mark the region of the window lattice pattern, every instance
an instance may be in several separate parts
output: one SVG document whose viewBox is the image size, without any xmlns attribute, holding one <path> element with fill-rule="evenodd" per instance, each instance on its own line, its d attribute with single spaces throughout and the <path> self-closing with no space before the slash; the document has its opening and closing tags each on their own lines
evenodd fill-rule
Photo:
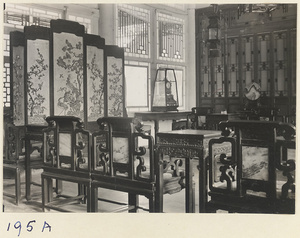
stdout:
<svg viewBox="0 0 300 238">
<path fill-rule="evenodd" d="M 51 19 L 56 19 L 61 18 L 61 13 L 59 12 L 55 12 L 47 10 L 43 10 L 35 8 L 23 6 L 12 4 L 6 4 L 6 8 L 4 14 L 4 21 L 7 27 L 8 26 L 22 28 L 25 26 L 30 25 L 37 25 L 47 27 L 49 27 Z"/>
<path fill-rule="evenodd" d="M 117 26 L 118 31 L 117 34 L 117 43 L 119 47 L 124 47 L 126 55 L 131 56 L 135 56 L 148 58 L 150 56 L 149 51 L 150 41 L 149 43 L 150 19 L 150 13 L 148 10 L 128 5 L 118 5 L 118 10 L 117 8 L 118 13 Z"/>
<path fill-rule="evenodd" d="M 6 4 L 4 14 L 4 26 L 8 29 L 13 30 L 18 29 L 23 30 L 24 26 L 35 25 L 46 27 L 50 27 L 50 23 L 51 19 L 57 19 L 62 17 L 61 12 L 55 12 L 47 10 L 42 10 L 37 8 L 29 7 L 23 5 L 11 4 Z M 10 70 L 9 59 L 9 34 L 3 34 L 3 52 L 4 56 L 3 79 L 3 104 L 6 108 L 10 106 L 10 79 L 9 74 Z"/>
<path fill-rule="evenodd" d="M 159 50 L 158 54 L 160 59 L 176 61 L 182 62 L 184 58 L 184 20 L 180 18 L 175 18 L 175 17 L 160 13 L 159 12 L 157 17 L 158 39 L 158 50 Z"/>
<path fill-rule="evenodd" d="M 3 66 L 3 106 L 8 107 L 10 107 L 10 70 L 9 63 L 5 62 Z"/>
</svg>

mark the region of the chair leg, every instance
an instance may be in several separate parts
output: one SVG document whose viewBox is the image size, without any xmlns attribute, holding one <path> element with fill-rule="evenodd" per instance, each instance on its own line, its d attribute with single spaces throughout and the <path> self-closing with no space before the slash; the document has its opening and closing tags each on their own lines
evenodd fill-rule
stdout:
<svg viewBox="0 0 300 238">
<path fill-rule="evenodd" d="M 20 205 L 19 204 L 21 200 L 21 188 L 20 173 L 20 169 L 17 167 L 15 171 L 15 191 L 16 201 L 16 205 Z"/>
<path fill-rule="evenodd" d="M 62 192 L 62 181 L 60 180 L 56 180 L 56 186 L 55 190 L 56 194 L 61 194 Z"/>
<path fill-rule="evenodd" d="M 86 193 L 85 201 L 86 199 L 87 208 L 87 212 L 91 212 L 93 211 L 92 204 L 92 192 L 91 183 L 87 186 L 85 186 L 86 190 L 85 195 Z"/>
<path fill-rule="evenodd" d="M 158 156 L 159 157 L 157 161 L 158 161 L 157 168 L 157 175 L 156 190 L 157 188 L 155 195 L 155 211 L 161 213 L 163 212 L 163 183 L 164 185 L 163 176 L 163 165 L 162 160 L 163 162 L 163 157 L 162 153 L 160 153 L 156 152 L 156 156 Z"/>
<path fill-rule="evenodd" d="M 44 213 L 45 211 L 45 205 L 49 204 L 48 203 L 53 201 L 53 183 L 51 178 L 46 178 L 42 177 L 42 208 Z M 48 208 L 47 210 L 49 210 Z"/>
<path fill-rule="evenodd" d="M 149 201 L 149 212 L 151 213 L 155 212 L 155 194 L 152 194 L 148 197 Z"/>
<path fill-rule="evenodd" d="M 92 212 L 98 212 L 98 187 L 91 186 L 91 190 L 90 192 L 91 194 L 90 199 L 91 205 L 90 203 L 91 211 Z"/>
<path fill-rule="evenodd" d="M 128 195 L 128 200 L 129 206 L 133 206 L 132 205 L 136 208 L 129 210 L 130 213 L 135 213 L 137 212 L 137 208 L 139 204 L 139 199 L 138 195 L 130 193 Z"/>
</svg>

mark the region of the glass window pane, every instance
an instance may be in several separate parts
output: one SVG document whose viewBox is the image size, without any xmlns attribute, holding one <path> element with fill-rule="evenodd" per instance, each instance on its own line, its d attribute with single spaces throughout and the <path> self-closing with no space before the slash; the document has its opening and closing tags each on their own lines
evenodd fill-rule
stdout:
<svg viewBox="0 0 300 238">
<path fill-rule="evenodd" d="M 132 66 L 126 65 L 125 67 L 125 71 L 126 93 L 126 106 L 129 107 L 144 107 L 148 106 L 147 99 L 147 92 L 148 88 L 147 81 L 148 73 L 148 69 L 147 67 L 137 66 Z"/>
</svg>

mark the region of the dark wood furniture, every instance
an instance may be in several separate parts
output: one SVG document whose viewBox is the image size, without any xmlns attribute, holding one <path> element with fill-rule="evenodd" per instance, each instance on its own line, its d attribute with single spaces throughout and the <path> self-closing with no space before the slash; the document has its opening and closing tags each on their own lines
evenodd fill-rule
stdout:
<svg viewBox="0 0 300 238">
<path fill-rule="evenodd" d="M 98 119 L 99 130 L 93 134 L 93 151 L 91 177 L 92 179 L 92 212 L 98 212 L 98 200 L 103 200 L 103 198 L 98 198 L 98 187 L 128 193 L 128 204 L 117 201 L 107 201 L 122 205 L 115 210 L 109 212 L 118 212 L 126 210 L 130 212 L 135 212 L 139 209 L 138 198 L 139 194 L 149 198 L 149 212 L 155 212 L 154 203 L 156 187 L 154 169 L 154 144 L 153 137 L 135 129 L 133 118 L 123 118 L 106 117 Z"/>
<path fill-rule="evenodd" d="M 290 4 L 278 5 L 278 8 L 271 12 L 272 17 L 267 13 L 249 12 L 242 15 L 238 9 L 239 4 L 218 4 L 218 7 L 212 6 L 196 9 L 195 14 L 195 20 L 196 30 L 195 34 L 196 48 L 196 93 L 197 97 L 196 102 L 196 106 L 209 106 L 214 108 L 216 112 L 227 110 L 229 112 L 235 112 L 241 109 L 244 98 L 245 87 L 253 82 L 259 84 L 261 93 L 261 104 L 269 108 L 278 108 L 283 116 L 291 116 L 293 110 L 296 106 L 296 99 L 297 33 L 297 10 L 295 4 Z M 221 20 L 219 22 L 222 26 L 218 28 L 222 37 L 212 42 L 208 39 L 212 18 Z M 219 53 L 211 56 L 211 50 Z M 264 24 L 260 24 L 263 20 Z"/>
<path fill-rule="evenodd" d="M 187 116 L 186 128 L 189 129 L 207 129 L 207 125 L 206 118 L 207 115 L 213 113 L 213 108 L 209 107 L 193 107 L 191 111 Z"/>
<path fill-rule="evenodd" d="M 3 194 L 10 197 L 14 197 L 17 205 L 21 202 L 21 171 L 23 171 L 25 166 L 25 159 L 24 146 L 25 128 L 22 126 L 15 126 L 12 121 L 11 115 L 4 115 L 4 122 L 3 126 L 4 132 L 3 144 L 4 148 L 3 165 L 3 171 L 4 177 L 11 177 L 13 173 L 14 183 L 12 184 L 15 188 L 15 194 L 13 195 L 7 192 L 6 189 L 9 185 L 3 187 Z"/>
<path fill-rule="evenodd" d="M 223 136 L 219 138 L 211 139 L 209 143 L 209 155 L 207 161 L 200 166 L 200 179 L 203 181 L 201 191 L 205 190 L 201 212 L 214 212 L 219 209 L 231 212 L 250 213 L 295 213 L 295 201 L 294 197 L 295 193 L 294 175 L 295 169 L 295 153 L 291 153 L 287 159 L 287 149 L 295 150 L 295 127 L 289 124 L 271 121 L 246 121 L 242 120 L 222 122 L 219 124 Z M 223 151 L 213 150 L 214 146 L 229 142 L 231 146 L 231 153 L 224 153 Z M 217 172 L 220 176 L 215 176 Z"/>
<path fill-rule="evenodd" d="M 124 50 L 119 46 L 105 45 L 105 39 L 97 35 L 86 34 L 84 26 L 76 22 L 59 19 L 50 21 L 50 27 L 32 26 L 24 26 L 24 32 L 15 31 L 10 33 L 10 48 L 11 108 L 12 122 L 16 126 L 24 129 L 26 133 L 26 161 L 25 165 L 26 175 L 26 198 L 30 201 L 31 167 L 38 168 L 41 164 L 36 157 L 40 146 L 42 132 L 37 130 L 47 125 L 45 118 L 49 116 L 74 116 L 82 119 L 86 128 L 93 130 L 97 119 L 102 116 L 122 117 L 127 115 L 124 100 Z"/>
<path fill-rule="evenodd" d="M 240 114 L 238 113 L 210 113 L 212 114 L 207 114 L 206 118 L 207 124 L 207 128 L 211 130 L 219 130 L 219 124 L 221 121 L 234 120 L 239 120 L 240 118 Z"/>
<path fill-rule="evenodd" d="M 41 175 L 42 183 L 42 205 L 43 211 L 50 209 L 54 209 L 60 211 L 69 211 L 62 206 L 72 203 L 86 203 L 86 207 L 87 212 L 91 212 L 91 204 L 90 200 L 91 184 L 90 174 L 91 170 L 91 147 L 92 143 L 91 138 L 91 133 L 84 129 L 84 122 L 79 118 L 71 116 L 52 116 L 45 118 L 49 125 L 43 132 L 43 160 L 44 162 L 43 171 Z M 57 180 L 70 182 L 78 184 L 78 194 L 67 194 L 59 193 L 54 200 L 53 198 L 53 179 Z"/>
<path fill-rule="evenodd" d="M 158 166 L 157 171 L 156 212 L 163 212 L 163 195 L 167 191 L 163 191 L 167 181 L 164 180 L 164 173 L 173 168 L 173 177 L 177 178 L 176 182 L 180 189 L 185 188 L 185 196 L 186 212 L 190 213 L 195 211 L 195 203 L 193 183 L 192 176 L 193 178 L 193 169 L 191 160 L 195 158 L 199 159 L 199 163 L 201 164 L 203 160 L 204 148 L 207 147 L 208 141 L 210 139 L 221 135 L 220 131 L 185 129 L 187 130 L 178 130 L 167 132 L 159 132 L 157 135 L 156 154 Z M 185 169 L 182 168 L 183 162 L 180 158 L 185 158 Z M 200 193 L 200 201 L 204 196 L 201 190 Z M 172 157 L 167 160 L 166 156 Z M 174 189 L 174 181 L 172 186 Z M 171 158 L 177 158 L 174 160 Z M 200 204 L 202 204 L 201 200 Z"/>
<path fill-rule="evenodd" d="M 159 131 L 159 122 L 165 120 L 170 120 L 173 122 L 175 122 L 182 119 L 186 119 L 188 114 L 191 112 L 189 111 L 169 111 L 167 112 L 136 112 L 135 115 L 136 118 L 142 121 L 154 121 L 154 132 L 155 142 L 156 140 L 156 135 Z M 170 124 L 170 131 L 172 127 Z"/>
<path fill-rule="evenodd" d="M 43 130 L 46 126 L 31 125 L 26 127 L 25 140 L 25 169 L 26 191 L 26 200 L 29 201 L 31 200 L 31 185 L 41 186 L 41 183 L 36 181 L 32 181 L 32 170 L 35 169 L 41 169 L 43 165 L 43 158 L 42 154 L 43 148 L 42 149 L 43 139 Z"/>
</svg>

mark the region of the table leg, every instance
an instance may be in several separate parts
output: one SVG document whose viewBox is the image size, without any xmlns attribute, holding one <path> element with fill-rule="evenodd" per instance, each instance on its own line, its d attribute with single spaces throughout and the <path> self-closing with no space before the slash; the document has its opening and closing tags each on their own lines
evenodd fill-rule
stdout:
<svg viewBox="0 0 300 238">
<path fill-rule="evenodd" d="M 207 198 L 207 173 L 206 158 L 203 158 L 203 154 L 202 156 L 199 156 L 199 212 L 201 213 L 205 213 L 206 211 L 205 206 L 206 208 Z"/>
<path fill-rule="evenodd" d="M 185 189 L 186 195 L 186 212 L 189 213 L 194 213 L 195 211 L 195 205 L 194 201 L 195 201 L 194 197 L 193 186 L 193 181 L 192 179 L 193 175 L 193 171 L 192 162 L 191 158 L 185 158 L 185 162 L 186 178 L 186 191 Z"/>
<path fill-rule="evenodd" d="M 30 152 L 30 139 L 25 137 L 25 182 L 26 190 L 25 188 L 26 194 L 26 199 L 27 201 L 31 200 L 31 183 L 32 179 L 31 174 L 31 169 Z"/>
</svg>

